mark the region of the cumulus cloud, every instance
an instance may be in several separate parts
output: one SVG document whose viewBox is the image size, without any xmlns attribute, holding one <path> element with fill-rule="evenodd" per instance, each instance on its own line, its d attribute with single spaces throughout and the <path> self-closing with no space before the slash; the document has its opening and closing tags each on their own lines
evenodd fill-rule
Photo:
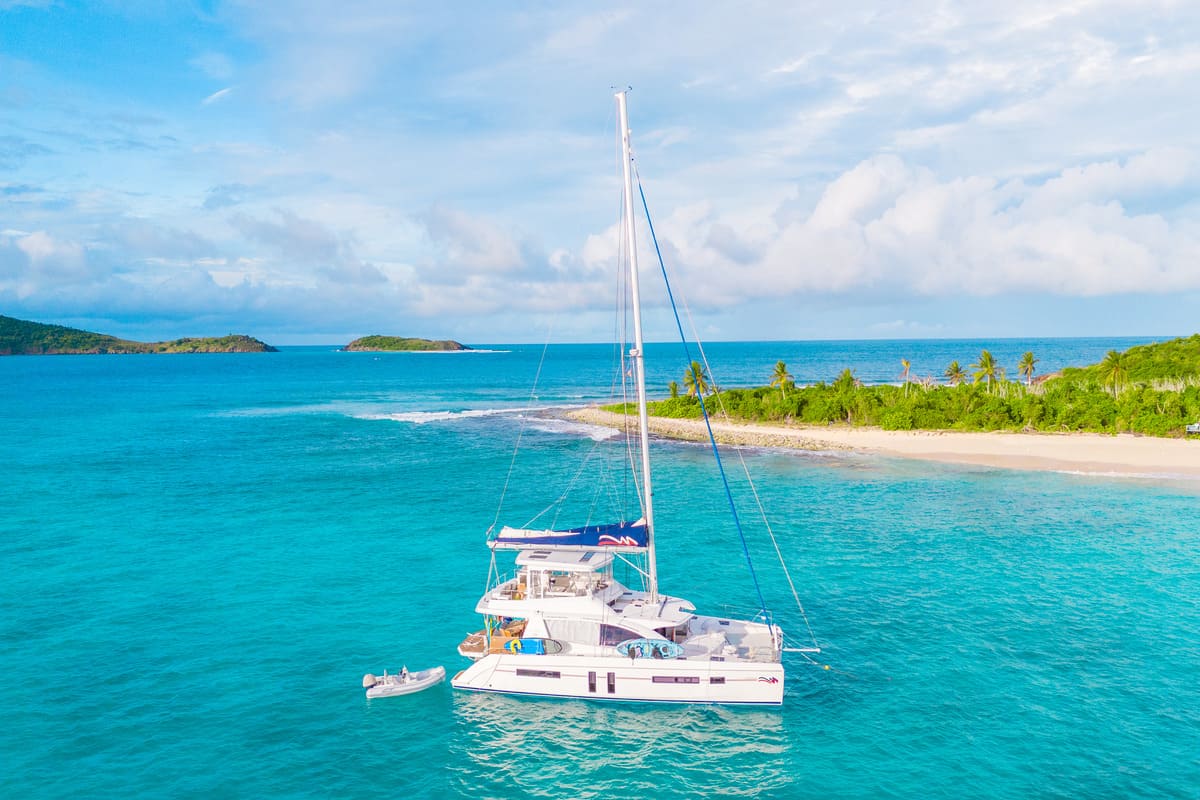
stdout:
<svg viewBox="0 0 1200 800">
<path fill-rule="evenodd" d="M 1009 293 L 1045 292 L 1068 296 L 1092 296 L 1137 292 L 1172 292 L 1200 289 L 1200 240 L 1194 218 L 1130 211 L 1126 202 L 1200 184 L 1195 158 L 1173 149 L 1069 168 L 1039 183 L 982 176 L 942 179 L 891 154 L 867 159 L 830 182 L 808 215 L 781 223 L 766 238 L 730 251 L 727 241 L 743 241 L 734 227 L 715 214 L 680 208 L 658 227 L 660 240 L 669 243 L 678 259 L 677 269 L 698 279 L 702 301 L 719 306 L 786 294 L 810 293 L 905 296 L 992 296 Z"/>
<path fill-rule="evenodd" d="M 524 266 L 519 245 L 511 235 L 494 224 L 461 211 L 443 206 L 436 206 L 420 218 L 431 240 L 442 252 L 439 268 L 463 273 L 480 272 L 504 273 L 517 271 Z"/>
<path fill-rule="evenodd" d="M 341 258 L 348 247 L 336 233 L 317 221 L 303 218 L 285 209 L 275 209 L 275 219 L 257 217 L 241 213 L 232 215 L 228 221 L 248 239 L 267 245 L 292 262 L 308 265 L 325 265 Z"/>
</svg>

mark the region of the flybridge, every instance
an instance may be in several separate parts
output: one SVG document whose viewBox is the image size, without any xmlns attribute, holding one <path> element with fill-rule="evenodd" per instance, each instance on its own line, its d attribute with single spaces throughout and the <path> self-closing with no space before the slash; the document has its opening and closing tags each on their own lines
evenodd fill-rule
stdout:
<svg viewBox="0 0 1200 800">
<path fill-rule="evenodd" d="M 524 550 L 516 559 L 516 565 L 531 570 L 570 572 L 593 572 L 598 571 L 611 564 L 613 560 L 612 552 L 600 552 L 596 550 L 547 548 Z"/>
<path fill-rule="evenodd" d="M 600 548 L 616 552 L 643 552 L 649 543 L 645 519 L 634 522 L 623 522 L 589 526 L 560 530 L 519 529 L 506 526 L 488 544 L 493 549 L 525 549 L 550 546 L 556 549 L 594 550 Z"/>
</svg>

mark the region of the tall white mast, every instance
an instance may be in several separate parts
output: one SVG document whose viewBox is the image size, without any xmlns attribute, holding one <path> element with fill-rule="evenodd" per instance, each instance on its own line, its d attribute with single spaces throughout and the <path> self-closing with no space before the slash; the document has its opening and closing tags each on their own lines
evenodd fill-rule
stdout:
<svg viewBox="0 0 1200 800">
<path fill-rule="evenodd" d="M 634 345 L 629 354 L 634 364 L 636 377 L 643 480 L 645 522 L 647 531 L 647 585 L 650 603 L 658 602 L 658 593 L 652 487 L 649 455 L 648 418 L 645 384 L 644 348 L 641 317 L 638 265 L 631 163 L 632 159 L 630 131 L 628 121 L 626 92 L 617 92 L 616 96 L 623 156 L 624 202 L 632 300 L 632 311 L 634 326 Z"/>
</svg>

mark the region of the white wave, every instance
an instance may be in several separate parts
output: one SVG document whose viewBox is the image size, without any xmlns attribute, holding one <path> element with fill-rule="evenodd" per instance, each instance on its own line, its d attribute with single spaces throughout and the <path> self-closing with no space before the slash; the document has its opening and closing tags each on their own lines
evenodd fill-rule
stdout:
<svg viewBox="0 0 1200 800">
<path fill-rule="evenodd" d="M 547 433 L 574 436 L 584 436 L 598 442 L 614 438 L 621 434 L 619 430 L 602 426 L 581 423 L 559 418 L 548 417 L 536 419 L 529 424 L 532 429 Z"/>
<path fill-rule="evenodd" d="M 357 414 L 355 418 L 377 420 L 389 420 L 414 424 L 420 424 L 497 416 L 521 416 L 526 413 L 544 411 L 549 410 L 550 406 L 534 407 L 471 409 L 456 411 L 447 410 Z"/>
<path fill-rule="evenodd" d="M 1200 481 L 1200 476 L 1192 474 L 1148 471 L 1143 472 L 1122 470 L 1105 471 L 1095 470 L 1061 469 L 1054 471 L 1067 475 L 1089 478 L 1110 479 L 1127 479 L 1152 481 L 1166 481 L 1189 482 Z"/>
</svg>

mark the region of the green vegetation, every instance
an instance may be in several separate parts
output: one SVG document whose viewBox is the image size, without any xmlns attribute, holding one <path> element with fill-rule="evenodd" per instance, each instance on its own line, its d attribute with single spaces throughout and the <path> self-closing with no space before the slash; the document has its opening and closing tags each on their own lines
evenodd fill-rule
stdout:
<svg viewBox="0 0 1200 800">
<path fill-rule="evenodd" d="M 779 386 L 782 397 L 786 398 L 786 389 L 795 387 L 793 376 L 789 373 L 785 362 L 780 359 L 777 363 L 769 385 L 773 387 Z"/>
<path fill-rule="evenodd" d="M 354 340 L 342 349 L 348 351 L 459 351 L 471 349 L 460 343 L 450 340 L 437 341 L 425 339 L 375 335 L 371 335 Z"/>
<path fill-rule="evenodd" d="M 890 430 L 1015 431 L 1133 433 L 1160 436 L 1183 436 L 1187 424 L 1200 421 L 1200 334 L 1187 338 L 1137 347 L 1121 353 L 1112 350 L 1102 363 L 1033 381 L 1034 354 L 1025 353 L 1017 370 L 1025 381 L 1007 381 L 996 359 L 986 349 L 973 366 L 975 381 L 970 383 L 956 360 L 944 372 L 950 385 L 916 384 L 863 386 L 848 368 L 831 384 L 822 383 L 781 391 L 777 379 L 781 361 L 767 386 L 722 391 L 705 401 L 711 414 L 749 421 L 876 426 Z M 651 403 L 652 415 L 673 418 L 700 418 L 699 399 L 690 393 Z"/>
<path fill-rule="evenodd" d="M 62 326 L 25 321 L 0 315 L 0 355 L 95 354 L 198 353 L 233 352 L 276 352 L 276 349 L 254 338 L 243 335 L 230 335 L 222 337 L 186 338 L 162 342 L 146 343 L 120 339 L 115 337 Z"/>
<path fill-rule="evenodd" d="M 962 383 L 966 380 L 967 376 L 957 360 L 954 360 L 947 368 L 944 374 L 951 386 L 956 386 Z"/>
<path fill-rule="evenodd" d="M 702 395 L 709 394 L 711 390 L 706 372 L 698 361 L 692 361 L 690 366 L 684 376 L 684 384 L 687 390 L 685 395 L 690 398 Z"/>
<path fill-rule="evenodd" d="M 1019 373 L 1025 377 L 1027 386 L 1032 385 L 1032 377 L 1038 360 L 1031 351 L 1024 353 L 1018 367 Z"/>
<path fill-rule="evenodd" d="M 1147 384 L 1167 383 L 1196 378 L 1200 378 L 1200 333 L 1189 337 L 1134 347 L 1117 356 L 1124 356 L 1119 365 L 1114 365 L 1108 358 L 1099 364 L 1081 368 L 1069 368 L 1063 371 L 1063 378 L 1079 380 L 1091 379 L 1111 385 L 1114 379 L 1112 368 L 1117 366 L 1119 374 L 1115 376 L 1118 383 Z"/>
<path fill-rule="evenodd" d="M 981 380 L 986 380 L 989 393 L 993 384 L 998 380 L 997 365 L 994 358 L 990 352 L 986 349 L 981 352 L 979 361 L 971 366 L 974 371 L 974 381 L 977 385 Z"/>
</svg>

